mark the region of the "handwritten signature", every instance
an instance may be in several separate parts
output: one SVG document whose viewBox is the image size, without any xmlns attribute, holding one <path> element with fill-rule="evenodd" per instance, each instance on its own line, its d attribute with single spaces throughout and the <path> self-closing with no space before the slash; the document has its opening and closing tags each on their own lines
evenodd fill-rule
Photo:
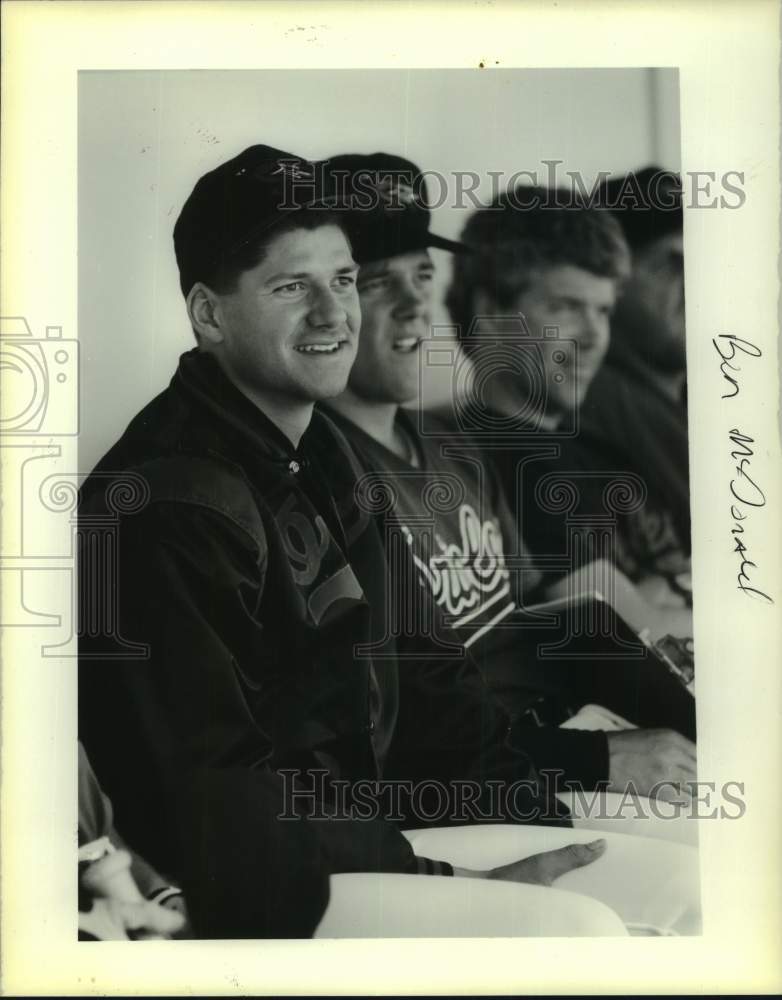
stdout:
<svg viewBox="0 0 782 1000">
<path fill-rule="evenodd" d="M 750 575 L 747 569 L 757 569 L 756 563 L 749 558 L 749 551 L 742 537 L 745 533 L 743 522 L 747 520 L 750 512 L 746 508 L 759 508 L 765 506 L 766 498 L 763 491 L 748 471 L 754 452 L 750 446 L 755 443 L 752 437 L 741 433 L 738 429 L 734 428 L 729 433 L 730 440 L 734 446 L 730 456 L 736 464 L 736 476 L 730 481 L 730 490 L 735 502 L 731 506 L 731 516 L 734 522 L 734 526 L 731 531 L 735 541 L 734 551 L 741 561 L 737 578 L 737 585 L 740 590 L 750 596 L 774 604 L 773 599 L 766 593 L 751 585 Z"/>
<path fill-rule="evenodd" d="M 734 462 L 736 475 L 730 482 L 730 491 L 734 501 L 731 505 L 731 516 L 734 525 L 731 531 L 734 541 L 734 551 L 740 559 L 739 571 L 736 577 L 738 589 L 747 595 L 774 604 L 773 599 L 765 592 L 752 585 L 749 570 L 757 570 L 757 565 L 749 556 L 749 551 L 744 539 L 746 523 L 752 508 L 763 508 L 766 503 L 765 494 L 748 470 L 754 453 L 753 447 L 754 439 L 734 427 L 728 434 L 733 447 L 731 457 Z M 734 334 L 720 334 L 711 342 L 721 359 L 720 370 L 724 380 L 732 386 L 732 390 L 722 395 L 721 399 L 733 399 L 740 394 L 740 383 L 733 373 L 741 372 L 741 366 L 735 363 L 739 354 L 752 358 L 762 357 L 761 349 L 749 341 Z"/>
<path fill-rule="evenodd" d="M 733 334 L 721 334 L 711 342 L 722 359 L 720 369 L 724 379 L 733 386 L 733 391 L 722 395 L 721 399 L 732 398 L 739 394 L 739 382 L 727 372 L 731 371 L 736 372 L 741 371 L 741 367 L 732 363 L 739 352 L 759 359 L 762 355 L 760 348 L 748 341 Z"/>
</svg>

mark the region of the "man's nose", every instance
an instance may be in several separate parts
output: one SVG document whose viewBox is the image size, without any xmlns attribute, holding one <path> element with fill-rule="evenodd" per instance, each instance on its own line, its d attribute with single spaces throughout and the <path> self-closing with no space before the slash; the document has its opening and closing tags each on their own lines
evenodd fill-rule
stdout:
<svg viewBox="0 0 782 1000">
<path fill-rule="evenodd" d="M 308 320 L 312 326 L 328 328 L 335 328 L 343 324 L 347 317 L 345 306 L 338 296 L 329 287 L 316 290 L 313 294 L 308 315 Z"/>
<path fill-rule="evenodd" d="M 402 319 L 415 318 L 424 312 L 429 298 L 428 287 L 423 288 L 410 279 L 401 283 L 398 288 L 394 312 L 397 317 Z"/>
</svg>

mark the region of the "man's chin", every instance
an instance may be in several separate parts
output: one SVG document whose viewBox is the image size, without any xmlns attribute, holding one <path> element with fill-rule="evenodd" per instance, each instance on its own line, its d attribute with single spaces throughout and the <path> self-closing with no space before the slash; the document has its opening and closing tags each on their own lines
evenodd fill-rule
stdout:
<svg viewBox="0 0 782 1000">
<path fill-rule="evenodd" d="M 392 390 L 389 394 L 390 398 L 389 401 L 394 402 L 398 405 L 408 407 L 416 403 L 419 395 L 419 388 L 417 380 L 415 386 L 401 386 Z"/>
<path fill-rule="evenodd" d="M 311 397 L 313 402 L 327 401 L 335 398 L 343 393 L 347 387 L 348 383 L 347 372 L 343 380 L 330 380 L 327 382 L 321 382 L 312 388 Z"/>
<path fill-rule="evenodd" d="M 366 403 L 386 406 L 390 404 L 401 406 L 410 406 L 418 400 L 419 388 L 417 378 L 414 386 L 402 384 L 383 384 L 378 381 L 368 384 L 364 381 L 349 377 L 348 385 L 351 392 L 354 396 Z"/>
</svg>

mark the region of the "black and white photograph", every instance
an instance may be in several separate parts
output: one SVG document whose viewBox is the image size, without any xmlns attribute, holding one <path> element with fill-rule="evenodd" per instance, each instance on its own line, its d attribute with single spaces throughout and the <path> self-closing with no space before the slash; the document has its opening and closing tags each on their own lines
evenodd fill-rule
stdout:
<svg viewBox="0 0 782 1000">
<path fill-rule="evenodd" d="M 747 398 L 775 410 L 774 337 L 704 308 L 704 232 L 718 215 L 725 254 L 758 196 L 752 174 L 771 170 L 732 147 L 711 160 L 692 141 L 692 74 L 666 55 L 625 65 L 568 61 L 481 57 L 469 65 L 319 64 L 329 5 L 250 5 L 302 58 L 278 66 L 185 57 L 183 65 L 79 62 L 72 76 L 69 302 L 75 324 L 3 290 L 2 344 L 4 513 L 2 574 L 4 631 L 41 680 L 61 666 L 47 758 L 65 769 L 48 796 L 74 834 L 45 858 L 68 962 L 95 968 L 110 993 L 113 956 L 128 969 L 149 945 L 172 970 L 144 981 L 156 993 L 219 953 L 278 963 L 273 974 L 233 972 L 220 988 L 276 992 L 335 991 L 301 969 L 333 947 L 336 967 L 424 944 L 446 966 L 479 954 L 575 955 L 565 978 L 507 979 L 506 991 L 647 988 L 641 964 L 632 981 L 577 967 L 580 962 L 655 962 L 705 955 L 725 897 L 741 900 L 740 868 L 752 872 L 751 923 L 779 926 L 778 857 L 739 851 L 714 897 L 715 856 L 755 818 L 772 844 L 780 804 L 753 801 L 753 776 L 732 752 L 736 741 L 771 768 L 780 735 L 765 720 L 780 691 L 778 663 L 778 441 L 740 414 Z M 716 294 L 773 297 L 730 282 L 731 271 L 709 278 Z M 760 936 L 756 969 L 761 993 L 778 973 Z M 462 983 L 470 993 L 500 988 L 477 965 Z M 37 740 L 10 728 L 16 752 Z M 28 183 L 17 210 L 29 209 L 38 194 Z M 45 785 L 48 770 L 34 753 L 36 782 Z"/>
<path fill-rule="evenodd" d="M 128 862 L 151 867 L 139 889 L 187 910 L 187 932 L 206 937 L 696 934 L 700 931 L 697 832 L 689 783 L 697 781 L 688 473 L 684 280 L 676 70 L 577 70 L 83 73 L 79 80 L 80 347 L 82 352 L 79 726 L 82 853 L 127 838 Z M 100 933 L 102 898 L 80 920 L 83 936 Z M 144 273 L 153 294 L 139 296 L 130 275 Z M 112 801 L 114 828 L 95 803 Z"/>
</svg>

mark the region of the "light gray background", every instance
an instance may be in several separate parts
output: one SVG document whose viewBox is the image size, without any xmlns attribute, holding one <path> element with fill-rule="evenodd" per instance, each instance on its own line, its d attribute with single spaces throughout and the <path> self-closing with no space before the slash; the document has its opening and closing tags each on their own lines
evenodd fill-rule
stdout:
<svg viewBox="0 0 782 1000">
<path fill-rule="evenodd" d="M 487 171 L 536 170 L 544 181 L 543 160 L 562 160 L 559 173 L 578 170 L 589 185 L 600 171 L 621 172 L 653 163 L 679 170 L 678 74 L 675 69 L 516 70 L 491 67 L 481 70 L 88 71 L 79 73 L 79 335 L 82 361 L 79 467 L 87 472 L 142 405 L 167 385 L 180 353 L 194 345 L 177 279 L 171 231 L 182 205 L 199 176 L 253 143 L 263 142 L 314 159 L 345 152 L 387 151 L 404 155 L 429 172 L 475 171 L 485 178 L 477 192 L 487 198 L 492 187 Z M 456 238 L 470 212 L 446 205 L 433 212 L 433 230 Z M 435 253 L 438 270 L 436 324 L 449 322 L 440 301 L 448 276 L 448 254 Z M 447 372 L 432 370 L 428 399 L 448 390 Z"/>
</svg>

